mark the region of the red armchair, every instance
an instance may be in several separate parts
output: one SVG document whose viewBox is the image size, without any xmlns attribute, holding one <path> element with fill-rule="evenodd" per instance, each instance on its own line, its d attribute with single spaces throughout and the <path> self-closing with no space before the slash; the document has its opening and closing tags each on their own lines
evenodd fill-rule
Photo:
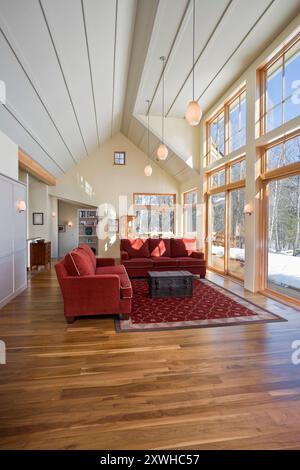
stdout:
<svg viewBox="0 0 300 470">
<path fill-rule="evenodd" d="M 57 276 L 64 300 L 64 314 L 68 323 L 72 323 L 76 316 L 110 314 L 118 314 L 127 318 L 131 311 L 132 287 L 124 266 L 115 266 L 114 259 L 104 259 L 96 258 L 88 246 L 82 246 L 66 255 L 64 259 L 58 262 L 55 266 Z"/>
<path fill-rule="evenodd" d="M 149 271 L 168 271 L 185 270 L 204 278 L 206 273 L 206 263 L 204 258 L 204 254 L 196 249 L 196 238 L 181 238 L 177 239 L 173 239 L 122 239 L 120 244 L 121 254 L 121 262 L 126 268 L 129 277 L 146 277 Z"/>
</svg>

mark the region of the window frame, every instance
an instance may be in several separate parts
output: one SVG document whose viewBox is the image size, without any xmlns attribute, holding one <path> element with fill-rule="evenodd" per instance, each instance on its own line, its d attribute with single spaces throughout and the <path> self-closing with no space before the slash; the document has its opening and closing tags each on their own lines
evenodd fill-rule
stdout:
<svg viewBox="0 0 300 470">
<path fill-rule="evenodd" d="M 244 178 L 240 180 L 234 182 L 230 182 L 230 171 L 231 167 L 240 162 L 245 161 L 247 155 L 243 154 L 238 157 L 207 172 L 206 171 L 207 183 L 207 194 L 209 195 L 233 189 L 237 189 L 246 185 L 246 179 Z M 213 187 L 211 185 L 211 176 L 223 170 L 225 171 L 225 184 L 221 186 Z"/>
<path fill-rule="evenodd" d="M 268 226 L 269 212 L 268 210 L 269 204 L 268 183 L 275 180 L 279 180 L 298 175 L 300 174 L 300 162 L 298 162 L 284 166 L 274 170 L 266 171 L 267 155 L 267 150 L 273 147 L 286 142 L 292 138 L 300 136 L 300 128 L 273 141 L 273 142 L 261 147 L 261 166 L 260 189 L 261 196 L 260 199 L 259 222 L 260 231 L 259 229 L 260 252 L 259 261 L 260 259 L 260 275 L 258 279 L 259 287 L 261 292 L 273 298 L 282 300 L 298 307 L 300 306 L 300 302 L 296 299 L 287 296 L 279 292 L 273 290 L 268 287 Z"/>
<path fill-rule="evenodd" d="M 266 104 L 267 76 L 267 71 L 278 61 L 282 58 L 283 66 L 283 73 L 282 88 L 284 89 L 285 76 L 284 72 L 285 68 L 285 56 L 288 52 L 296 43 L 300 41 L 300 32 L 289 41 L 269 60 L 260 68 L 258 69 L 259 77 L 259 85 L 260 89 L 259 98 L 259 135 L 262 136 L 267 133 L 266 128 L 267 108 Z M 282 112 L 283 106 L 289 97 L 285 98 L 282 95 L 282 100 L 280 104 Z M 279 126 L 267 132 L 272 132 L 280 127 Z M 283 121 L 281 125 L 282 125 L 290 121 Z M 280 105 L 276 105 L 271 109 L 275 109 L 275 107 Z"/>
<path fill-rule="evenodd" d="M 114 154 L 114 163 L 112 163 L 116 166 L 125 166 L 126 164 L 126 152 L 124 151 L 115 151 Z M 124 157 L 123 163 L 117 162 L 116 160 L 116 156 L 119 155 L 123 155 Z"/>
<path fill-rule="evenodd" d="M 206 172 L 207 186 L 207 190 L 204 196 L 205 202 L 205 257 L 208 263 L 209 257 L 209 243 L 208 239 L 209 235 L 209 209 L 210 197 L 219 193 L 225 193 L 225 205 L 224 218 L 225 222 L 224 231 L 225 231 L 224 238 L 224 271 L 221 271 L 214 267 L 208 264 L 208 267 L 211 270 L 219 274 L 231 277 L 239 282 L 243 283 L 244 279 L 233 274 L 229 270 L 228 254 L 229 238 L 229 215 L 230 211 L 229 206 L 229 200 L 231 191 L 239 189 L 246 189 L 246 180 L 245 178 L 235 182 L 230 182 L 230 168 L 237 163 L 242 161 L 246 161 L 246 154 L 244 153 L 238 157 L 226 162 L 214 169 Z M 223 168 L 225 171 L 225 184 L 215 188 L 210 188 L 210 177 L 214 174 L 222 170 Z"/>
<path fill-rule="evenodd" d="M 197 210 L 198 198 L 198 190 L 197 188 L 193 188 L 193 189 L 183 192 L 183 223 L 184 233 L 185 235 L 189 235 L 196 234 L 197 232 L 197 212 L 196 213 L 196 230 L 191 232 L 187 231 L 187 213 L 188 209 L 191 209 L 196 208 L 196 210 Z M 186 201 L 188 194 L 192 193 L 195 192 L 196 194 L 196 203 L 190 203 L 186 202 Z"/>
<path fill-rule="evenodd" d="M 246 95 L 246 83 L 243 84 L 231 97 L 224 101 L 223 105 L 215 111 L 215 113 L 207 120 L 205 124 L 206 128 L 206 144 L 204 160 L 204 165 L 205 167 L 212 163 L 220 161 L 231 153 L 239 151 L 243 146 L 240 147 L 230 152 L 229 153 L 230 132 L 230 117 L 229 112 L 231 104 L 238 99 L 240 100 L 241 96 L 245 93 Z M 223 113 L 224 115 L 224 156 L 219 159 L 212 161 L 211 156 L 211 124 Z M 245 128 L 246 130 L 247 124 Z"/>
</svg>

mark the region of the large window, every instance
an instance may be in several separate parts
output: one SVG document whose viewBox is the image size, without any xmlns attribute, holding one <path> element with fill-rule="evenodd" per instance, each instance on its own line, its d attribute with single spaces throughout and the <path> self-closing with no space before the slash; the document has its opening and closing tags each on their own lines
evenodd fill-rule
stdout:
<svg viewBox="0 0 300 470">
<path fill-rule="evenodd" d="M 197 228 L 197 190 L 190 190 L 192 191 L 185 192 L 183 196 L 184 208 L 184 231 L 185 235 L 195 235 Z"/>
<path fill-rule="evenodd" d="M 228 141 L 228 151 L 229 153 L 234 151 L 245 145 L 246 141 L 246 92 L 242 92 L 236 99 L 229 104 L 229 118 Z"/>
<path fill-rule="evenodd" d="M 240 148 L 246 144 L 246 97 L 245 86 L 237 93 L 231 99 L 224 103 L 223 107 L 207 122 L 207 150 L 205 159 L 207 164 L 211 163 L 220 159 L 232 152 Z"/>
<path fill-rule="evenodd" d="M 139 236 L 148 236 L 153 237 L 164 236 L 166 237 L 175 235 L 175 214 L 176 194 L 134 194 L 135 220 L 135 234 Z"/>
<path fill-rule="evenodd" d="M 287 140 L 282 141 L 277 144 L 274 144 L 266 150 L 266 157 L 265 162 L 266 166 L 265 171 L 270 171 L 284 167 L 288 165 L 292 165 L 300 162 L 300 136 L 296 135 L 295 137 Z"/>
<path fill-rule="evenodd" d="M 265 287 L 278 295 L 282 295 L 300 301 L 300 135 L 294 135 L 290 138 L 283 140 L 265 149 L 262 158 L 262 170 L 264 201 L 265 234 L 267 251 L 265 255 Z"/>
<path fill-rule="evenodd" d="M 208 193 L 207 216 L 207 252 L 208 266 L 222 273 L 229 274 L 240 279 L 244 279 L 245 247 L 244 208 L 245 204 L 245 161 L 243 156 L 208 175 Z"/>
<path fill-rule="evenodd" d="M 275 56 L 261 71 L 261 83 L 262 87 L 261 94 L 261 133 L 267 132 L 276 128 L 295 117 L 300 115 L 300 79 L 299 75 L 300 65 L 300 35 L 298 35 Z"/>
</svg>

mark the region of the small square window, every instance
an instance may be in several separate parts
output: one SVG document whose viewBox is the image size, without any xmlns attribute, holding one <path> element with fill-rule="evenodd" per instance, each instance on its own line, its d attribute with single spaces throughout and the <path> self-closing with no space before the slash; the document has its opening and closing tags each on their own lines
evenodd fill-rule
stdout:
<svg viewBox="0 0 300 470">
<path fill-rule="evenodd" d="M 124 152 L 115 152 L 114 155 L 114 164 L 117 165 L 125 165 L 126 163 L 126 153 Z"/>
</svg>

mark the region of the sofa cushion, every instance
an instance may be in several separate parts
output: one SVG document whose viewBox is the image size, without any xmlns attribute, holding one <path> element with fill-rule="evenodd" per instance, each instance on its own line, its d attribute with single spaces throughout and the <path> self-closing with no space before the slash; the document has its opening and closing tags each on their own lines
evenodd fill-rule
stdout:
<svg viewBox="0 0 300 470">
<path fill-rule="evenodd" d="M 187 267 L 196 267 L 204 265 L 205 262 L 201 259 L 200 259 L 187 256 L 185 257 L 178 257 L 177 259 L 178 265 L 178 267 L 182 268 Z"/>
<path fill-rule="evenodd" d="M 81 244 L 79 247 L 79 249 L 84 251 L 89 257 L 91 261 L 95 272 L 96 266 L 96 257 L 94 253 L 90 247 L 86 244 Z"/>
<path fill-rule="evenodd" d="M 67 271 L 70 276 L 83 276 L 92 275 L 96 273 L 89 255 L 82 250 L 76 249 L 66 255 L 64 259 L 64 263 Z"/>
<path fill-rule="evenodd" d="M 178 266 L 178 262 L 176 258 L 166 257 L 162 257 L 158 258 L 154 257 L 153 259 L 152 257 L 153 263 L 153 267 L 163 267 L 167 268 L 176 267 Z"/>
<path fill-rule="evenodd" d="M 149 268 L 153 266 L 153 260 L 150 258 L 139 258 L 137 259 L 133 259 L 125 260 L 124 259 L 123 264 L 125 267 L 134 268 Z"/>
<path fill-rule="evenodd" d="M 109 266 L 96 268 L 96 275 L 99 274 L 115 274 L 119 275 L 120 279 L 120 291 L 121 289 L 120 295 L 122 299 L 127 298 L 132 298 L 132 287 L 125 268 L 122 264 L 117 266 Z"/>
<path fill-rule="evenodd" d="M 95 274 L 121 274 L 126 273 L 126 271 L 123 265 L 118 265 L 114 266 L 101 266 L 96 268 Z"/>
<path fill-rule="evenodd" d="M 172 257 L 182 257 L 189 256 L 192 252 L 196 250 L 196 239 L 194 238 L 182 238 L 178 239 L 171 239 L 171 249 Z"/>
<path fill-rule="evenodd" d="M 122 239 L 121 242 L 121 250 L 127 252 L 129 256 L 129 258 L 149 258 L 150 256 L 149 245 L 148 239 Z"/>
<path fill-rule="evenodd" d="M 149 239 L 149 248 L 151 257 L 171 257 L 171 240 L 169 239 Z"/>
</svg>

